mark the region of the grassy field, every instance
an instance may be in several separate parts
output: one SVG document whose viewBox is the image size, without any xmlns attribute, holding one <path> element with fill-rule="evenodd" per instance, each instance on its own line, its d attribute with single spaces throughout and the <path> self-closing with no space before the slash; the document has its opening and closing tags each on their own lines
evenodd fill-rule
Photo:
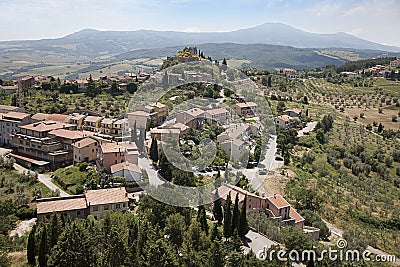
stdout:
<svg viewBox="0 0 400 267">
<path fill-rule="evenodd" d="M 77 166 L 70 166 L 65 168 L 56 170 L 54 173 L 54 177 L 53 181 L 69 193 L 74 194 L 80 194 L 86 181 L 87 173 L 86 171 L 81 172 Z"/>
</svg>

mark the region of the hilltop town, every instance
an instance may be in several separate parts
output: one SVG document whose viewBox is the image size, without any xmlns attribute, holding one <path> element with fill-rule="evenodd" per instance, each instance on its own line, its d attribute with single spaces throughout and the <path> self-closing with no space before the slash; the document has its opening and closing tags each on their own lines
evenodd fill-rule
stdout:
<svg viewBox="0 0 400 267">
<path fill-rule="evenodd" d="M 9 228 L 15 228 L 17 220 L 35 219 L 35 224 L 27 242 L 28 262 L 48 260 L 49 266 L 60 266 L 59 256 L 63 250 L 75 251 L 70 236 L 76 232 L 92 246 L 99 246 L 108 257 L 122 266 L 129 265 L 126 261 L 150 262 L 156 251 L 166 251 L 165 261 L 175 262 L 171 266 L 194 263 L 202 252 L 211 256 L 206 266 L 237 266 L 237 259 L 245 254 L 248 265 L 258 261 L 254 253 L 268 243 L 270 249 L 277 245 L 303 250 L 312 245 L 322 247 L 342 237 L 353 241 L 352 246 L 367 247 L 376 254 L 398 254 L 400 162 L 398 136 L 400 60 L 392 58 L 363 61 L 303 71 L 287 68 L 278 68 L 273 71 L 250 69 L 242 70 L 261 90 L 271 109 L 271 118 L 276 132 L 266 135 L 260 119 L 263 115 L 259 106 L 245 96 L 213 83 L 211 76 L 193 71 L 185 71 L 180 75 L 168 73 L 167 68 L 183 63 L 211 61 L 229 78 L 229 60 L 215 61 L 194 47 L 188 47 L 163 61 L 162 69 L 149 73 L 127 73 L 123 75 L 81 80 L 65 80 L 54 77 L 28 76 L 16 81 L 1 81 L 0 132 L 2 181 L 0 188 Z M 220 197 L 214 203 L 194 208 L 179 208 L 159 202 L 142 191 L 143 186 L 167 183 L 192 187 L 212 183 L 223 176 L 225 181 L 213 192 Z M 208 164 L 185 172 L 170 163 L 163 150 L 168 133 L 178 137 L 179 151 L 189 160 L 198 159 L 204 146 L 201 141 L 207 138 L 216 143 L 216 157 Z M 173 90 L 160 99 L 126 109 L 130 99 L 147 82 L 157 75 L 164 75 L 172 85 L 184 79 L 188 83 Z M 175 110 L 179 105 L 197 96 L 203 97 L 202 105 L 181 110 Z M 89 255 L 97 254 L 88 246 L 83 248 L 87 261 L 99 263 Z M 103 232 L 99 245 L 89 237 L 96 231 Z M 120 247 L 126 258 L 121 258 L 107 243 Z M 233 185 L 227 182 L 232 177 L 238 177 L 238 184 Z M 223 254 L 227 265 L 218 262 Z M 42 242 L 47 242 L 47 249 L 42 248 Z M 373 233 L 374 226 L 382 227 Z"/>
</svg>

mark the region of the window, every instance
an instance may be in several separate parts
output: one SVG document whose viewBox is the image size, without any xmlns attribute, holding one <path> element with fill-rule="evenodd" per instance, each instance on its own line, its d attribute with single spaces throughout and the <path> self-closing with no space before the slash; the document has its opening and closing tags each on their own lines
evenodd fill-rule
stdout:
<svg viewBox="0 0 400 267">
<path fill-rule="evenodd" d="M 105 205 L 104 206 L 104 210 L 109 210 L 109 205 L 107 204 Z"/>
<path fill-rule="evenodd" d="M 78 217 L 79 216 L 81 215 L 81 211 L 78 210 L 77 213 Z"/>
<path fill-rule="evenodd" d="M 121 205 L 120 204 L 116 204 L 116 208 L 119 209 Z"/>
<path fill-rule="evenodd" d="M 93 209 L 93 211 L 98 211 L 98 207 L 96 206 L 94 206 Z"/>
</svg>

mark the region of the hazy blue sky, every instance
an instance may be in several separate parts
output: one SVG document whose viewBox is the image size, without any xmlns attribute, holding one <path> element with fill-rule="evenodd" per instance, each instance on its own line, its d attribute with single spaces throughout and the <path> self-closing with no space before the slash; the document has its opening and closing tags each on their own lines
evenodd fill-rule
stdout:
<svg viewBox="0 0 400 267">
<path fill-rule="evenodd" d="M 143 29 L 189 31 L 227 31 L 255 26 L 267 22 L 281 22 L 303 30 L 318 33 L 326 33 L 345 32 L 372 41 L 384 44 L 400 46 L 400 0 L 329 0 L 325 1 L 305 0 L 159 0 L 0 0 L 0 40 L 53 38 L 60 37 L 85 28 L 92 28 L 100 30 L 134 30 Z"/>
</svg>

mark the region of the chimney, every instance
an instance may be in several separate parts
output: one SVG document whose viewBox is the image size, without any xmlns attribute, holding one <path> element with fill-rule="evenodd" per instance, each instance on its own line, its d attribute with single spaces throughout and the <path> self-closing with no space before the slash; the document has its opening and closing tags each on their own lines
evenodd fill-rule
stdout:
<svg viewBox="0 0 400 267">
<path fill-rule="evenodd" d="M 277 196 L 275 192 L 274 195 L 275 200 Z"/>
</svg>

